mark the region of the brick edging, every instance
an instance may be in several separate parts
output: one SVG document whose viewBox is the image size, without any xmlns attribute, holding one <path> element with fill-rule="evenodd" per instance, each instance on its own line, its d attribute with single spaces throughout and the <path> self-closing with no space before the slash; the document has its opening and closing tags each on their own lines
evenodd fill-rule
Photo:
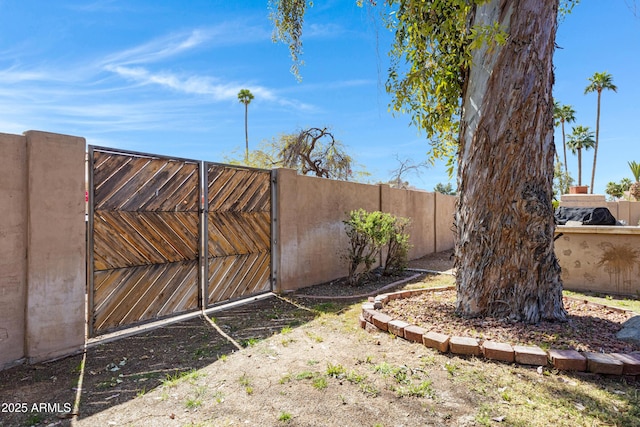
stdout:
<svg viewBox="0 0 640 427">
<path fill-rule="evenodd" d="M 527 346 L 517 345 L 461 336 L 452 336 L 433 331 L 428 331 L 423 328 L 389 316 L 379 311 L 390 300 L 409 297 L 416 294 L 454 289 L 454 285 L 442 287 L 400 291 L 378 295 L 362 305 L 362 312 L 359 319 L 360 327 L 370 332 L 386 331 L 406 340 L 419 343 L 444 353 L 449 352 L 460 355 L 482 356 L 487 359 L 524 365 L 551 366 L 559 370 L 570 371 L 589 372 L 599 374 L 640 376 L 640 352 L 626 353 L 609 353 L 579 352 L 575 350 L 561 350 L 551 349 L 546 351 L 537 346 Z"/>
</svg>

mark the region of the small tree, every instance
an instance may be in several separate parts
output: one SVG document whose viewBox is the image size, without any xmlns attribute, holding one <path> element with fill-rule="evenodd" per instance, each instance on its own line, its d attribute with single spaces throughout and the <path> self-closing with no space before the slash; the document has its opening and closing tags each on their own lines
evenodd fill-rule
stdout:
<svg viewBox="0 0 640 427">
<path fill-rule="evenodd" d="M 348 262 L 348 281 L 350 285 L 356 285 L 362 277 L 370 272 L 372 267 L 379 258 L 382 248 L 386 247 L 387 252 L 383 270 L 383 274 L 388 274 L 393 271 L 400 271 L 406 267 L 408 257 L 409 237 L 406 231 L 410 221 L 405 218 L 398 218 L 390 214 L 378 211 L 368 212 L 363 209 L 350 211 L 348 220 L 344 221 L 346 233 L 349 239 L 349 247 L 344 257 Z"/>
<path fill-rule="evenodd" d="M 393 217 L 388 242 L 386 246 L 386 258 L 384 264 L 383 275 L 387 275 L 404 271 L 408 265 L 408 252 L 410 248 L 409 237 L 407 230 L 410 225 L 410 219 L 399 217 Z"/>
<path fill-rule="evenodd" d="M 623 178 L 619 183 L 611 182 L 607 183 L 605 193 L 610 196 L 614 200 L 621 199 L 624 195 L 624 191 L 629 191 L 632 184 L 631 180 L 627 178 Z"/>
<path fill-rule="evenodd" d="M 304 174 L 312 174 L 319 177 L 348 180 L 352 174 L 351 164 L 353 160 L 344 150 L 340 142 L 335 139 L 333 134 L 326 128 L 311 128 L 303 130 L 294 138 L 287 141 L 280 151 L 279 155 L 285 167 L 298 169 Z"/>
<path fill-rule="evenodd" d="M 371 175 L 349 155 L 344 145 L 326 128 L 310 128 L 301 130 L 296 133 L 281 134 L 276 138 L 262 141 L 258 149 L 250 151 L 243 161 L 235 157 L 226 157 L 226 161 L 232 164 L 243 164 L 254 167 L 270 169 L 280 167 L 295 169 L 302 175 L 313 175 L 332 179 L 351 180 L 359 180 Z"/>
<path fill-rule="evenodd" d="M 418 177 L 420 177 L 422 170 L 428 168 L 428 163 L 426 162 L 415 163 L 412 159 L 408 158 L 401 159 L 397 153 L 395 157 L 398 163 L 398 167 L 391 171 L 392 177 L 390 181 L 391 186 L 395 188 L 409 189 L 409 181 L 403 181 L 406 175 L 413 174 Z"/>
<path fill-rule="evenodd" d="M 559 161 L 555 163 L 554 172 L 554 185 L 553 183 L 554 196 L 557 200 L 562 194 L 567 194 L 569 191 L 569 187 L 573 184 L 574 180 L 568 171 L 566 171 L 566 166 L 564 169 L 562 163 Z"/>
<path fill-rule="evenodd" d="M 572 128 L 572 133 L 568 139 L 567 144 L 573 154 L 577 153 L 578 159 L 578 185 L 582 186 L 582 149 L 587 150 L 594 147 L 595 143 L 593 137 L 593 133 L 588 127 L 582 126 L 577 126 Z"/>
<path fill-rule="evenodd" d="M 349 246 L 348 251 L 345 257 L 349 262 L 348 281 L 350 285 L 356 285 L 359 281 L 362 275 L 369 272 L 376 261 L 381 247 L 386 243 L 386 237 L 383 228 L 385 228 L 384 219 L 381 212 L 368 212 L 363 209 L 350 211 L 348 220 L 344 222 L 346 229 L 346 233 L 349 239 Z M 364 270 L 360 267 L 364 264 Z"/>
<path fill-rule="evenodd" d="M 446 184 L 439 183 L 434 187 L 434 191 L 442 194 L 449 195 L 456 195 L 456 191 L 453 188 L 451 183 L 450 182 L 445 185 Z"/>
</svg>

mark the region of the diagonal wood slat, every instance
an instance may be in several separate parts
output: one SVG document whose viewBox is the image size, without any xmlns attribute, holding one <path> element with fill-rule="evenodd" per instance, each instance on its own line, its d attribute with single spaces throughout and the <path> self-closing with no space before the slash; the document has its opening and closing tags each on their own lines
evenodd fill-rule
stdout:
<svg viewBox="0 0 640 427">
<path fill-rule="evenodd" d="M 94 311 L 93 317 L 95 332 L 100 333 L 143 321 L 152 320 L 174 314 L 182 313 L 197 306 L 197 261 L 154 265 L 115 270 L 97 271 L 95 276 L 96 286 L 100 289 L 99 294 L 109 295 L 109 298 L 103 298 Z M 96 295 L 97 299 L 102 295 Z"/>
<path fill-rule="evenodd" d="M 270 290 L 271 286 L 271 179 L 269 171 L 248 170 L 209 164 L 207 171 L 208 200 L 207 231 L 208 257 L 207 294 L 207 303 L 211 305 L 226 300 L 235 299 Z"/>
<path fill-rule="evenodd" d="M 190 212 L 135 212 L 113 211 L 99 211 L 95 213 L 94 228 L 94 269 L 100 270 L 198 259 L 198 214 Z"/>
<path fill-rule="evenodd" d="M 209 211 L 231 211 L 250 212 L 271 211 L 270 188 L 270 173 L 266 171 L 247 170 L 216 166 L 209 166 L 208 173 Z"/>
<path fill-rule="evenodd" d="M 96 210 L 153 211 L 197 211 L 199 188 L 197 163 L 144 157 L 135 157 L 122 154 L 107 153 L 94 151 L 94 202 Z"/>
<path fill-rule="evenodd" d="M 212 256 L 221 256 L 236 255 L 269 250 L 271 241 L 270 230 L 271 216 L 270 212 L 254 212 L 250 213 L 226 212 L 209 213 L 208 231 L 209 229 L 209 254 Z"/>
<path fill-rule="evenodd" d="M 198 282 L 200 235 L 199 191 L 199 162 L 168 159 L 152 155 L 130 154 L 97 149 L 92 151 L 93 167 L 93 218 L 91 232 L 92 240 L 93 269 L 91 318 L 93 335 L 151 320 L 185 312 L 199 308 Z"/>
<path fill-rule="evenodd" d="M 221 302 L 250 296 L 271 290 L 271 176 L 269 171 L 252 170 L 137 153 L 128 153 L 111 149 L 91 148 L 92 170 L 92 197 L 90 237 L 92 242 L 91 317 L 91 336 L 121 328 L 194 310 Z M 209 256 L 204 260 L 204 296 L 199 293 L 200 251 L 203 244 Z M 200 210 L 200 194 L 205 194 L 199 183 L 201 174 L 205 175 L 208 194 L 203 213 Z M 205 221 L 206 230 L 201 230 L 201 221 Z M 204 165 L 206 172 L 200 172 L 200 165 Z"/>
<path fill-rule="evenodd" d="M 237 256 L 219 257 L 213 258 L 209 260 L 209 272 L 208 276 L 209 286 L 208 301 L 210 305 L 218 302 L 250 295 L 270 290 L 270 253 L 266 252 L 256 253 Z"/>
</svg>

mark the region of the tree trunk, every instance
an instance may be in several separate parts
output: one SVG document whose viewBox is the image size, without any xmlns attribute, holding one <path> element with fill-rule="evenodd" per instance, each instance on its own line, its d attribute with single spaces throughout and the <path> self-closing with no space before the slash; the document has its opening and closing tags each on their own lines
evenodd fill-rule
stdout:
<svg viewBox="0 0 640 427">
<path fill-rule="evenodd" d="M 581 152 L 581 148 L 579 148 L 577 149 L 578 155 L 578 186 L 582 186 L 581 179 L 582 171 L 581 160 L 582 162 Z"/>
<path fill-rule="evenodd" d="M 565 173 L 568 181 L 569 174 L 568 170 L 567 157 L 566 143 L 565 132 L 565 122 L 566 121 L 562 120 L 562 133 L 563 149 L 564 163 Z M 567 184 L 563 190 L 565 194 L 569 192 L 569 186 L 567 181 Z"/>
<path fill-rule="evenodd" d="M 562 301 L 562 285 L 559 265 L 554 253 L 553 240 L 555 226 L 552 205 L 552 190 L 554 149 L 553 134 L 552 64 L 558 4 L 557 0 L 493 0 L 477 8 L 471 19 L 472 25 L 489 25 L 496 21 L 509 33 L 506 45 L 485 47 L 475 50 L 464 93 L 461 125 L 458 175 L 459 201 L 456 211 L 457 312 L 467 317 L 493 316 L 534 323 L 542 319 L 564 320 L 567 316 Z"/>
<path fill-rule="evenodd" d="M 600 113 L 600 109 L 601 95 L 602 89 L 598 90 L 597 107 L 596 133 L 594 148 L 594 153 L 592 173 L 590 193 L 593 194 L 597 158 L 599 139 L 599 131 Z"/>
</svg>

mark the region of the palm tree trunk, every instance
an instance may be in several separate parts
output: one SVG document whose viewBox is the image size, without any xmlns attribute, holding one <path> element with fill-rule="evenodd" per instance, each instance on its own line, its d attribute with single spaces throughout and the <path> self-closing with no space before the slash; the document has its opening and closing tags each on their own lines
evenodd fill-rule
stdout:
<svg viewBox="0 0 640 427">
<path fill-rule="evenodd" d="M 590 193 L 593 194 L 595 176 L 597 159 L 598 148 L 599 138 L 599 132 L 600 112 L 601 94 L 601 90 L 598 90 L 597 107 L 596 133 L 595 143 L 594 148 L 594 153 L 592 173 L 591 182 Z"/>
<path fill-rule="evenodd" d="M 542 319 L 565 319 L 566 313 L 563 306 L 560 268 L 554 253 L 553 238 L 555 228 L 552 205 L 552 192 L 554 149 L 553 135 L 552 62 L 556 28 L 557 0 L 492 0 L 476 8 L 471 24 L 485 26 L 497 21 L 510 35 L 504 46 L 483 47 L 473 51 L 472 63 L 464 92 L 460 139 L 458 176 L 459 200 L 456 210 L 456 242 L 455 253 L 457 292 L 456 310 L 462 315 L 469 317 L 489 315 L 535 323 Z"/>
<path fill-rule="evenodd" d="M 245 141 L 246 145 L 245 150 L 245 164 L 248 164 L 249 153 L 248 142 L 248 103 L 245 103 Z"/>
<path fill-rule="evenodd" d="M 563 149 L 565 172 L 567 178 L 568 178 L 569 174 L 568 170 L 567 157 L 566 141 L 565 134 L 565 129 L 564 125 L 566 121 L 562 120 L 562 131 Z M 568 180 L 567 180 L 567 184 L 563 190 L 565 194 L 568 192 Z"/>
<path fill-rule="evenodd" d="M 582 171 L 581 152 L 581 148 L 579 148 L 577 149 L 578 155 L 578 186 L 580 186 L 582 185 L 581 180 Z"/>
</svg>

